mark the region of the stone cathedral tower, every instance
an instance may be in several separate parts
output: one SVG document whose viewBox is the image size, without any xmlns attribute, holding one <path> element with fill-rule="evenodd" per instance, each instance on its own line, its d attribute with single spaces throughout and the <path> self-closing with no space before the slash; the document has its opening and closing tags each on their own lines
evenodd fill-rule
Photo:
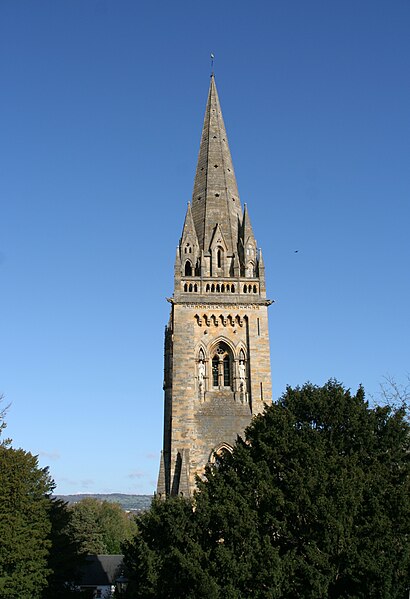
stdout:
<svg viewBox="0 0 410 599">
<path fill-rule="evenodd" d="M 195 487 L 195 476 L 202 473 L 205 466 L 219 451 L 229 450 L 255 414 L 262 412 L 265 402 L 271 402 L 271 374 L 267 308 L 272 302 L 266 298 L 265 271 L 261 251 L 257 246 L 246 206 L 242 209 L 215 82 L 212 74 L 206 109 L 192 199 L 188 206 L 182 233 L 176 254 L 170 319 L 165 331 L 164 402 L 164 440 L 157 491 L 160 496 L 181 494 L 189 496 Z"/>
</svg>

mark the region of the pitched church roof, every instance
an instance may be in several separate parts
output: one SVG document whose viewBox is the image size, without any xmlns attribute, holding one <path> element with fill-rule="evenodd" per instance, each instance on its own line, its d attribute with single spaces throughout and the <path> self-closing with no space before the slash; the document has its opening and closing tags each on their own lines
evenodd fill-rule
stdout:
<svg viewBox="0 0 410 599">
<path fill-rule="evenodd" d="M 242 211 L 231 155 L 214 77 L 212 73 L 210 84 L 200 146 L 193 193 L 191 210 L 200 250 L 208 253 L 217 225 L 220 227 L 227 249 L 228 256 L 237 253 L 238 239 L 242 222 Z"/>
</svg>

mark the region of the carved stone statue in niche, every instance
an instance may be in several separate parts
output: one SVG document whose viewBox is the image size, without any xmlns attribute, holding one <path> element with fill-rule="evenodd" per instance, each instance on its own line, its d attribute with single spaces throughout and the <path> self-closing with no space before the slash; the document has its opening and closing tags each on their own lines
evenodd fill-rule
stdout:
<svg viewBox="0 0 410 599">
<path fill-rule="evenodd" d="M 245 364 L 243 360 L 240 360 L 239 365 L 239 386 L 241 398 L 242 402 L 243 401 L 245 400 L 246 388 L 246 368 Z"/>
<path fill-rule="evenodd" d="M 241 360 L 239 364 L 239 372 L 240 384 L 245 386 L 246 384 L 246 370 L 245 365 L 243 360 Z"/>
<path fill-rule="evenodd" d="M 205 365 L 203 360 L 201 359 L 198 364 L 198 386 L 200 395 L 202 396 L 204 392 L 205 369 Z"/>
</svg>

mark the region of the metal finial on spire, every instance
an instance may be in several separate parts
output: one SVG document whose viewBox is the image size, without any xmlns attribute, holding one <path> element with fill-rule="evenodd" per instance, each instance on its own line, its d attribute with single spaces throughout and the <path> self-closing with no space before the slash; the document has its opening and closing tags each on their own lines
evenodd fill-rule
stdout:
<svg viewBox="0 0 410 599">
<path fill-rule="evenodd" d="M 211 75 L 215 74 L 214 73 L 213 68 L 215 55 L 211 52 L 210 56 L 211 60 Z"/>
</svg>

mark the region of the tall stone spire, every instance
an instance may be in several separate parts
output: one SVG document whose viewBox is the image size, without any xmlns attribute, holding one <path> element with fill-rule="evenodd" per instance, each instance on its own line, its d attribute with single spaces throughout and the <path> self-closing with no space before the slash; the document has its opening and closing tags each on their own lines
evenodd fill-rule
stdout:
<svg viewBox="0 0 410 599">
<path fill-rule="evenodd" d="M 238 236 L 242 218 L 242 212 L 235 175 L 226 132 L 213 73 L 210 83 L 201 140 L 193 193 L 192 200 L 192 214 L 200 249 L 204 251 L 205 255 L 210 252 L 213 235 L 218 224 L 226 245 L 227 257 L 232 257 L 238 252 Z"/>
<path fill-rule="evenodd" d="M 175 256 L 173 296 L 167 299 L 171 304 L 171 313 L 165 332 L 164 355 L 164 440 L 157 492 L 162 497 L 181 494 L 190 495 L 195 489 L 196 476 L 201 476 L 207 463 L 223 451 L 231 451 L 238 436 L 242 434 L 254 415 L 260 414 L 271 400 L 271 380 L 268 318 L 267 309 L 272 302 L 266 298 L 265 273 L 261 253 L 258 249 L 246 205 L 242 211 L 224 123 L 214 79 L 212 74 L 206 107 L 192 201 L 188 206 L 182 233 Z"/>
</svg>

